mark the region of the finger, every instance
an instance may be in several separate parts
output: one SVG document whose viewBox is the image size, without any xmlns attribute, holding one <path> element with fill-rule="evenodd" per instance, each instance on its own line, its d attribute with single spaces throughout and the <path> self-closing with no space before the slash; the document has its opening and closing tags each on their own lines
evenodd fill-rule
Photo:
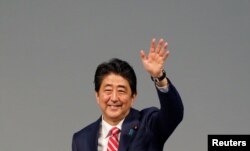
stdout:
<svg viewBox="0 0 250 151">
<path fill-rule="evenodd" d="M 167 49 L 168 45 L 168 44 L 169 43 L 165 42 L 160 52 L 159 53 L 160 56 L 163 56 L 165 53 Z"/>
<path fill-rule="evenodd" d="M 168 46 L 168 42 L 165 42 L 164 45 L 164 49 L 167 50 Z"/>
<path fill-rule="evenodd" d="M 142 60 L 146 60 L 147 58 L 145 54 L 144 50 L 141 50 L 140 52 L 140 56 Z"/>
<path fill-rule="evenodd" d="M 164 53 L 163 58 L 165 60 L 166 60 L 170 54 L 170 51 L 168 50 Z"/>
<path fill-rule="evenodd" d="M 156 52 L 159 53 L 163 45 L 164 41 L 165 40 L 161 38 L 158 43 L 158 44 L 156 48 Z"/>
<path fill-rule="evenodd" d="M 154 37 L 151 41 L 150 52 L 155 52 L 155 43 L 156 39 Z"/>
</svg>

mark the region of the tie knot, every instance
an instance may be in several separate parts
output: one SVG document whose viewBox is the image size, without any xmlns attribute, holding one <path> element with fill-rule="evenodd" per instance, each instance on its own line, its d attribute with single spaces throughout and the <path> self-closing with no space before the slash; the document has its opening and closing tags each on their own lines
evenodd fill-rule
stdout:
<svg viewBox="0 0 250 151">
<path fill-rule="evenodd" d="M 119 128 L 115 127 L 113 127 L 110 131 L 111 135 L 115 135 L 119 134 L 120 130 Z"/>
</svg>

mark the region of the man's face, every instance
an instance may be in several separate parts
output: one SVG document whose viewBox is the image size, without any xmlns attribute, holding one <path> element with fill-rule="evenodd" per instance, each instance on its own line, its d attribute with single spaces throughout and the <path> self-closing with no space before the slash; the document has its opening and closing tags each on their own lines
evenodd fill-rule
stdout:
<svg viewBox="0 0 250 151">
<path fill-rule="evenodd" d="M 129 85 L 128 81 L 121 76 L 116 74 L 112 73 L 106 76 L 105 76 L 101 84 L 100 88 L 98 92 L 96 92 L 96 99 L 98 104 L 102 111 L 103 117 L 105 121 L 112 125 L 117 124 L 128 114 L 136 96 L 137 95 L 132 95 L 131 89 Z"/>
</svg>

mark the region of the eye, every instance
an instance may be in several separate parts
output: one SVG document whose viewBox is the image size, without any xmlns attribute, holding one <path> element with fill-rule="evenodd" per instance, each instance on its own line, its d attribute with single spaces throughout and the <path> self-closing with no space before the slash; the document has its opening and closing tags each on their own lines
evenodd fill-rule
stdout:
<svg viewBox="0 0 250 151">
<path fill-rule="evenodd" d="M 118 92 L 124 94 L 122 93 L 126 93 L 126 91 L 124 89 L 120 89 L 119 91 L 118 89 Z"/>
<path fill-rule="evenodd" d="M 104 93 L 108 94 L 112 93 L 112 89 L 104 89 Z"/>
</svg>

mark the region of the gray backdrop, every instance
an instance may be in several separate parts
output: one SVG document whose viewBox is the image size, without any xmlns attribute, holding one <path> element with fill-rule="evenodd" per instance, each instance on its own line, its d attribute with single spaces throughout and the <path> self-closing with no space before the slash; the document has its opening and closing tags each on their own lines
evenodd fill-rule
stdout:
<svg viewBox="0 0 250 151">
<path fill-rule="evenodd" d="M 151 38 L 164 38 L 169 42 L 171 54 L 165 67 L 168 75 L 179 91 L 185 106 L 185 112 L 184 119 L 165 145 L 164 151 L 207 151 L 207 134 L 249 134 L 250 121 L 249 108 L 250 82 L 249 78 L 250 70 L 250 0 L 244 0 L 108 0 L 0 0 L 0 151 L 64 151 L 71 150 L 71 141 L 73 133 L 79 130 L 100 116 L 100 112 L 95 100 L 93 82 L 95 68 L 100 62 L 105 61 L 113 57 L 118 57 L 129 61 L 136 71 L 138 78 L 138 90 L 139 94 L 135 107 L 139 109 L 151 106 L 159 106 L 153 84 L 148 75 L 144 70 L 139 57 L 139 50 L 144 49 L 148 50 Z"/>
</svg>

